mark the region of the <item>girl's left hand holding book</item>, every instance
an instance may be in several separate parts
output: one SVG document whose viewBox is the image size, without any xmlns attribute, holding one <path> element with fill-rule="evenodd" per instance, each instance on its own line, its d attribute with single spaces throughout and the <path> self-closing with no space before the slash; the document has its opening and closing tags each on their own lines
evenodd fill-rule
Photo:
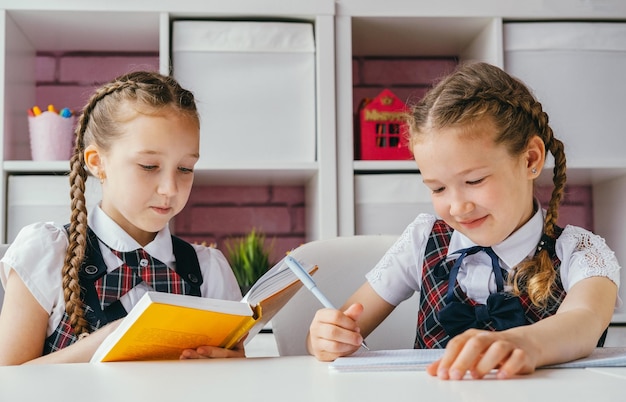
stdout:
<svg viewBox="0 0 626 402">
<path fill-rule="evenodd" d="M 201 346 L 195 349 L 187 349 L 182 352 L 180 358 L 181 360 L 194 359 L 223 358 L 246 358 L 244 346 L 245 336 L 236 346 L 231 349 L 222 348 L 213 346 Z"/>
</svg>

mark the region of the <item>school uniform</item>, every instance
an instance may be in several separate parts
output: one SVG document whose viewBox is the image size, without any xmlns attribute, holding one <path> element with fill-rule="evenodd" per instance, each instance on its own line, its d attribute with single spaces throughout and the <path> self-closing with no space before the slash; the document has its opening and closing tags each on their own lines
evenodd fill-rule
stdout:
<svg viewBox="0 0 626 402">
<path fill-rule="evenodd" d="M 152 274 L 165 271 L 165 282 L 172 284 L 158 290 L 174 293 L 189 294 L 198 293 L 203 297 L 231 300 L 241 300 L 241 293 L 233 273 L 223 254 L 216 249 L 198 245 L 192 245 L 197 255 L 201 276 L 200 284 L 194 292 L 184 279 L 175 274 L 176 266 L 172 236 L 167 226 L 158 233 L 153 241 L 142 247 L 98 207 L 95 207 L 88 216 L 88 225 L 96 239 L 96 245 L 100 260 L 106 267 L 106 273 L 96 285 L 101 302 L 105 307 L 117 301 L 111 299 L 111 293 L 118 300 L 117 306 L 124 311 L 130 311 L 147 290 L 154 290 L 146 280 L 138 279 L 129 284 L 127 279 L 112 280 L 125 265 L 126 253 L 135 251 L 142 260 L 142 265 L 147 262 L 168 268 L 152 270 Z M 62 224 L 40 222 L 25 227 L 20 231 L 2 259 L 2 268 L 0 272 L 0 279 L 5 283 L 10 269 L 14 269 L 42 307 L 50 315 L 46 332 L 48 340 L 55 337 L 55 333 L 65 340 L 56 339 L 57 346 L 51 345 L 46 347 L 53 351 L 57 349 L 59 344 L 66 346 L 76 340 L 69 334 L 59 335 L 68 330 L 60 330 L 66 318 L 61 271 L 68 243 L 67 231 Z M 126 287 L 121 293 L 116 287 Z M 95 323 L 89 322 L 93 329 Z M 91 307 L 86 312 L 91 313 Z M 95 327 L 99 326 L 96 320 Z"/>
<path fill-rule="evenodd" d="M 442 221 L 429 214 L 419 214 L 374 268 L 365 276 L 377 294 L 394 306 L 411 297 L 414 292 L 420 292 L 420 304 L 415 348 L 429 348 L 444 347 L 449 339 L 457 333 L 448 333 L 443 327 L 456 327 L 457 311 L 453 318 L 444 323 L 440 312 L 447 305 L 454 302 L 478 307 L 475 316 L 485 318 L 472 327 L 490 329 L 507 329 L 509 324 L 504 324 L 503 328 L 494 328 L 494 323 L 484 311 L 486 305 L 492 305 L 496 294 L 504 294 L 501 298 L 506 299 L 511 289 L 506 285 L 499 290 L 492 259 L 485 251 L 467 255 L 460 262 L 455 280 L 450 280 L 451 267 L 459 256 L 457 251 L 473 248 L 476 244 L 459 232 L 453 230 Z M 568 290 L 580 280 L 594 276 L 605 276 L 619 286 L 620 276 L 620 267 L 614 254 L 601 237 L 579 227 L 567 225 L 552 245 L 551 256 L 557 272 L 557 300 L 544 311 L 533 307 L 524 293 L 515 303 L 521 304 L 522 318 L 511 326 L 529 324 L 555 313 Z M 513 268 L 523 260 L 535 254 L 542 237 L 545 210 L 538 210 L 528 222 L 502 242 L 491 247 L 495 253 L 503 278 L 513 274 Z M 462 326 L 451 331 L 463 331 Z"/>
</svg>

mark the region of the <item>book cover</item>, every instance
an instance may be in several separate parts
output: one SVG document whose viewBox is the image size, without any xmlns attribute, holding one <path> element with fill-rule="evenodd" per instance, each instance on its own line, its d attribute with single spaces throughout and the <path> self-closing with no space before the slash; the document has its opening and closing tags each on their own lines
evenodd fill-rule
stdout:
<svg viewBox="0 0 626 402">
<path fill-rule="evenodd" d="M 246 342 L 253 338 L 263 327 L 293 296 L 300 288 L 302 284 L 282 260 L 257 281 L 241 301 L 232 301 L 181 295 L 150 291 L 146 293 L 123 320 L 115 331 L 107 337 L 93 355 L 91 362 L 102 362 L 144 360 L 164 360 L 179 359 L 182 350 L 206 345 L 230 348 L 234 346 L 247 334 Z M 304 265 L 312 274 L 317 270 L 316 266 Z"/>
</svg>

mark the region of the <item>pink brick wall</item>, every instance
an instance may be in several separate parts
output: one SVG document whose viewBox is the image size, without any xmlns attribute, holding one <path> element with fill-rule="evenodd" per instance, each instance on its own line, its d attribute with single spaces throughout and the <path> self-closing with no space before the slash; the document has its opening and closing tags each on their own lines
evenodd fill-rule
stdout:
<svg viewBox="0 0 626 402">
<path fill-rule="evenodd" d="M 305 238 L 304 215 L 304 188 L 300 186 L 260 186 L 246 187 L 224 186 L 200 186 L 193 189 L 187 205 L 174 221 L 175 233 L 189 241 L 198 242 L 216 243 L 221 250 L 227 252 L 226 244 L 231 237 L 238 238 L 248 233 L 254 228 L 266 234 L 266 244 L 272 251 L 272 261 L 276 261 L 284 256 L 285 252 L 303 243 Z"/>
<path fill-rule="evenodd" d="M 567 224 L 579 226 L 587 229 L 593 231 L 593 213 L 592 190 L 591 186 L 567 186 L 562 203 L 559 209 L 559 218 L 557 222 L 562 228 Z M 543 206 L 547 207 L 551 196 L 552 186 L 543 186 L 536 189 L 537 197 Z"/>
<path fill-rule="evenodd" d="M 367 98 L 373 98 L 386 88 L 390 89 L 400 99 L 405 102 L 415 98 L 421 98 L 434 81 L 446 73 L 453 70 L 457 63 L 455 59 L 450 57 L 434 58 L 377 58 L 359 57 L 353 59 L 353 100 L 355 113 L 362 99 Z"/>
<path fill-rule="evenodd" d="M 59 108 L 68 107 L 78 113 L 82 108 L 96 87 L 128 71 L 144 69 L 154 71 L 158 70 L 158 55 L 151 53 L 114 54 L 102 53 L 72 53 L 38 53 L 36 69 L 38 84 L 36 94 L 37 102 L 41 107 L 52 103 Z"/>
</svg>

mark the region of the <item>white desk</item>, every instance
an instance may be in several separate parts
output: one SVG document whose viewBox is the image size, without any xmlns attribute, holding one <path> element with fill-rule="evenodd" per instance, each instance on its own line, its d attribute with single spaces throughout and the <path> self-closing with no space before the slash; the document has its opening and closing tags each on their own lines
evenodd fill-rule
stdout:
<svg viewBox="0 0 626 402">
<path fill-rule="evenodd" d="M 594 368 L 588 368 L 589 371 L 617 377 L 626 380 L 626 367 L 598 367 Z M 622 394 L 624 394 L 624 399 L 626 399 L 626 391 Z"/>
<path fill-rule="evenodd" d="M 535 374 L 504 381 L 489 379 L 480 380 L 442 381 L 419 372 L 335 373 L 329 371 L 326 364 L 308 356 L 258 358 L 190 361 L 47 365 L 0 367 L 0 401 L 39 401 L 52 402 L 72 399 L 94 401 L 204 401 L 299 401 L 377 401 L 429 401 L 444 402 L 483 401 L 487 402 L 548 401 L 588 402 L 624 401 L 626 393 L 626 378 L 588 369 L 571 369 L 539 370 Z"/>
</svg>

